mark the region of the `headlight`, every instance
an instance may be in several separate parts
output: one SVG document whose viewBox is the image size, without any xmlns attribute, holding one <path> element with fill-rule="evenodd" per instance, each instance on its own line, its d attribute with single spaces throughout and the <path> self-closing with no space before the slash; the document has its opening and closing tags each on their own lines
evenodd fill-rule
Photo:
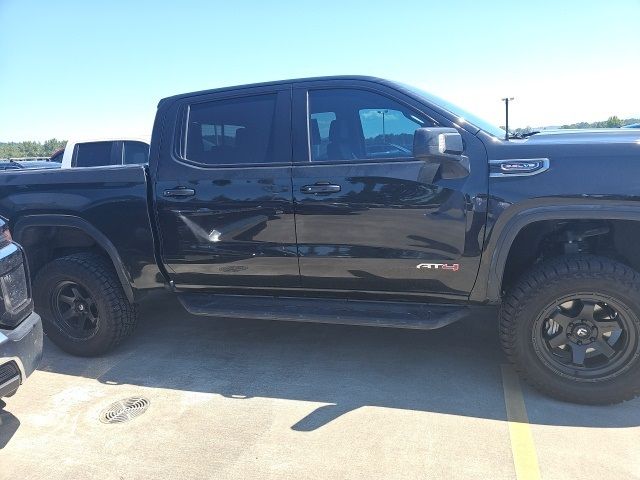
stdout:
<svg viewBox="0 0 640 480">
<path fill-rule="evenodd" d="M 8 225 L 2 221 L 1 223 L 0 221 L 0 245 L 3 245 L 11 242 L 12 241 L 12 237 Z"/>
<path fill-rule="evenodd" d="M 21 262 L 21 264 L 8 273 L 0 277 L 0 284 L 4 301 L 5 309 L 9 312 L 15 313 L 20 310 L 28 299 L 28 292 L 24 265 Z"/>
<path fill-rule="evenodd" d="M 12 328 L 18 325 L 31 312 L 33 305 L 30 295 L 23 255 L 19 247 L 12 243 L 0 248 L 0 292 L 2 296 L 2 301 L 0 307 L 0 325 Z"/>
</svg>

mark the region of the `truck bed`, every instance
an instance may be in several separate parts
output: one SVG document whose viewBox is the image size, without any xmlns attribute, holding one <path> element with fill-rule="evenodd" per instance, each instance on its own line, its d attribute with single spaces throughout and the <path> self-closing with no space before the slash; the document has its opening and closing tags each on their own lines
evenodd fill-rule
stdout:
<svg viewBox="0 0 640 480">
<path fill-rule="evenodd" d="M 162 284 L 155 257 L 152 225 L 149 213 L 147 167 L 140 165 L 125 166 L 0 172 L 0 215 L 8 220 L 15 239 L 28 244 L 29 227 L 46 225 L 50 221 L 52 225 L 60 225 L 61 218 L 68 225 L 87 223 L 96 229 L 113 245 L 115 254 L 119 256 L 125 273 L 134 290 L 153 288 Z"/>
</svg>

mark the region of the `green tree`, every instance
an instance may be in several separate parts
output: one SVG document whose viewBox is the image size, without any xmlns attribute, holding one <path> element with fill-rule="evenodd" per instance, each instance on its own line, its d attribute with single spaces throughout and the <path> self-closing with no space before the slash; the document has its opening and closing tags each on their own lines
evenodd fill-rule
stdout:
<svg viewBox="0 0 640 480">
<path fill-rule="evenodd" d="M 53 139 L 46 140 L 43 145 L 43 150 L 45 153 L 45 155 L 51 155 L 56 151 L 62 148 L 66 145 L 66 141 L 58 140 L 55 138 L 51 138 Z"/>
<path fill-rule="evenodd" d="M 0 158 L 40 157 L 47 157 L 52 155 L 53 153 L 66 145 L 66 140 L 58 140 L 54 138 L 41 143 L 34 141 L 12 142 L 0 142 Z"/>
<path fill-rule="evenodd" d="M 617 128 L 621 127 L 623 123 L 622 122 L 617 116 L 612 116 L 608 118 L 608 119 L 605 123 L 605 128 Z"/>
</svg>

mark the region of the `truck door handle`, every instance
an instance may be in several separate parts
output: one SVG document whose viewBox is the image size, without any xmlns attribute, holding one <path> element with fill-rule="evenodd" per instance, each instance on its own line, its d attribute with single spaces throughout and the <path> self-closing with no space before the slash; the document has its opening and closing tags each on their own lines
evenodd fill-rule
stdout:
<svg viewBox="0 0 640 480">
<path fill-rule="evenodd" d="M 341 191 L 341 187 L 339 185 L 331 184 L 328 182 L 318 182 L 313 185 L 305 185 L 300 187 L 300 192 L 306 194 L 336 193 Z"/>
<path fill-rule="evenodd" d="M 195 195 L 195 190 L 190 188 L 182 187 L 177 187 L 173 189 L 164 190 L 163 195 L 166 197 L 187 197 Z"/>
</svg>

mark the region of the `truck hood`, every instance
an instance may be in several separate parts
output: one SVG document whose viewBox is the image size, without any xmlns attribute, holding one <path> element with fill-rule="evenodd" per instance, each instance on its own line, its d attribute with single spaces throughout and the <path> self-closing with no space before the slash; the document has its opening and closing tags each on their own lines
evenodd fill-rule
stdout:
<svg viewBox="0 0 640 480">
<path fill-rule="evenodd" d="M 584 158 L 600 157 L 604 160 L 621 159 L 631 159 L 640 161 L 640 130 L 630 129 L 586 129 L 582 130 L 563 130 L 545 131 L 526 138 L 507 141 L 501 141 L 486 145 L 490 159 L 547 158 L 554 159 L 575 157 Z"/>
<path fill-rule="evenodd" d="M 532 144 L 594 144 L 629 143 L 636 143 L 640 142 L 640 130 L 611 128 L 605 129 L 566 129 L 543 131 L 528 138 L 523 141 Z"/>
</svg>

